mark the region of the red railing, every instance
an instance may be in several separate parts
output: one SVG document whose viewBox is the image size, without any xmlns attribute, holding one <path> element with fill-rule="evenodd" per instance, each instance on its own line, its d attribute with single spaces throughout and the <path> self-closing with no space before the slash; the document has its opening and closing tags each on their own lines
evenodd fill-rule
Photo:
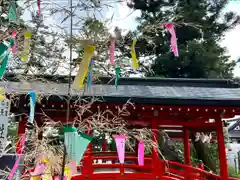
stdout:
<svg viewBox="0 0 240 180">
<path fill-rule="evenodd" d="M 118 158 L 116 152 L 94 152 L 83 158 L 82 165 L 78 167 L 78 174 L 73 176 L 70 180 L 94 179 L 102 180 L 101 179 L 107 180 L 118 179 L 140 179 L 144 180 L 150 179 L 173 180 L 181 180 L 185 179 L 190 180 L 221 180 L 220 176 L 216 175 L 195 167 L 189 166 L 175 162 L 159 160 L 160 168 L 158 174 L 154 174 L 152 170 L 155 165 L 152 163 L 152 159 L 149 155 L 145 157 L 145 162 L 144 166 L 137 165 L 137 157 L 135 153 L 126 153 L 125 158 L 125 164 L 121 164 L 117 163 Z M 25 175 L 29 174 L 33 169 L 25 171 Z M 105 164 L 99 164 L 99 161 L 103 161 Z M 238 180 L 235 178 L 229 178 L 229 180 Z M 29 176 L 26 176 L 26 179 L 29 179 Z"/>
</svg>

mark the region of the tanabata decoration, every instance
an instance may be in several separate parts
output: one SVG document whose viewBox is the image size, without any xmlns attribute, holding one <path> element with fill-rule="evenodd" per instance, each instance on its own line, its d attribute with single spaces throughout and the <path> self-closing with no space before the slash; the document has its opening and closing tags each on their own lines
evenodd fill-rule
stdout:
<svg viewBox="0 0 240 180">
<path fill-rule="evenodd" d="M 143 166 L 144 164 L 144 141 L 140 141 L 138 145 L 138 165 Z"/>
<path fill-rule="evenodd" d="M 5 96 L 4 89 L 2 88 L 0 88 L 0 101 L 1 101 L 5 100 Z"/>
<path fill-rule="evenodd" d="M 69 156 L 70 160 L 74 161 L 78 164 L 79 164 L 81 159 L 82 159 L 84 153 L 89 143 L 92 141 L 93 137 L 87 135 L 83 133 L 80 133 L 80 135 L 78 135 L 77 130 L 76 128 L 67 126 L 69 127 L 67 127 L 64 128 L 64 143 L 66 147 L 67 152 Z"/>
<path fill-rule="evenodd" d="M 41 178 L 43 179 L 41 180 L 52 180 L 52 166 L 51 162 L 47 159 L 41 159 L 41 162 L 45 163 L 45 170 Z"/>
<path fill-rule="evenodd" d="M 38 16 L 42 15 L 41 14 L 41 8 L 40 10 L 41 1 L 39 0 L 37 0 L 38 12 Z"/>
<path fill-rule="evenodd" d="M 115 70 L 116 77 L 115 80 L 115 84 L 116 90 L 118 87 L 118 83 L 120 76 L 120 71 L 121 73 L 120 67 L 116 67 Z"/>
<path fill-rule="evenodd" d="M 85 78 L 86 78 L 88 70 L 89 64 L 94 53 L 95 47 L 95 46 L 86 45 L 84 48 L 84 54 L 83 59 L 81 63 L 77 74 L 74 80 L 73 85 L 74 88 L 83 88 Z"/>
<path fill-rule="evenodd" d="M 3 43 L 1 43 L 0 46 L 0 61 L 1 65 L 0 70 L 0 78 L 1 80 L 3 76 L 5 71 L 6 71 L 7 63 L 8 65 L 9 55 L 8 46 Z"/>
<path fill-rule="evenodd" d="M 12 38 L 13 44 L 11 45 L 11 49 L 12 53 L 16 53 L 17 49 L 16 40 L 16 35 L 17 35 L 16 31 L 13 31 L 11 36 Z"/>
<path fill-rule="evenodd" d="M 175 26 L 172 24 L 166 24 L 165 27 L 167 31 L 171 34 L 171 41 L 170 39 L 171 44 L 171 48 L 175 56 L 177 57 L 179 56 L 178 52 L 177 41 L 175 30 Z"/>
<path fill-rule="evenodd" d="M 137 59 L 135 50 L 135 46 L 137 41 L 138 40 L 134 39 L 131 47 L 132 62 L 132 67 L 136 69 L 140 68 L 139 67 L 139 65 Z"/>
<path fill-rule="evenodd" d="M 117 135 L 113 136 L 115 140 L 117 150 L 118 156 L 120 163 L 120 164 L 124 164 L 125 156 L 125 143 L 126 139 L 124 135 Z"/>
<path fill-rule="evenodd" d="M 25 144 L 26 135 L 24 133 L 21 140 L 21 144 L 20 142 L 21 146 L 20 154 L 18 156 L 16 161 L 8 177 L 8 180 L 11 180 L 14 176 L 15 172 L 16 173 L 18 166 L 20 162 L 20 161 L 23 151 Z"/>
<path fill-rule="evenodd" d="M 11 0 L 9 6 L 9 12 L 8 19 L 9 17 L 9 22 L 12 22 L 17 24 L 18 22 L 17 11 L 16 4 L 15 0 Z"/>
<path fill-rule="evenodd" d="M 92 72 L 92 67 L 94 62 L 93 58 L 92 58 L 89 64 L 88 76 L 87 81 L 87 88 L 89 89 L 92 83 L 92 75 L 93 77 Z"/>
<path fill-rule="evenodd" d="M 112 38 L 110 42 L 109 52 L 109 56 L 111 64 L 113 65 L 114 63 L 114 57 L 115 47 L 116 39 L 114 38 Z"/>
<path fill-rule="evenodd" d="M 29 115 L 28 120 L 30 123 L 33 123 L 34 119 L 35 110 L 36 100 L 37 96 L 36 98 L 36 93 L 32 91 L 31 90 L 28 94 L 30 97 L 30 111 Z"/>
<path fill-rule="evenodd" d="M 41 175 L 43 175 L 46 168 L 46 165 L 42 162 L 38 162 L 35 168 L 33 173 L 30 175 L 32 176 L 30 180 L 41 180 Z"/>
<path fill-rule="evenodd" d="M 25 37 L 24 42 L 24 47 L 21 58 L 21 61 L 25 63 L 28 61 L 29 51 L 30 53 L 30 48 L 32 33 L 30 32 L 25 32 L 24 37 Z"/>
</svg>

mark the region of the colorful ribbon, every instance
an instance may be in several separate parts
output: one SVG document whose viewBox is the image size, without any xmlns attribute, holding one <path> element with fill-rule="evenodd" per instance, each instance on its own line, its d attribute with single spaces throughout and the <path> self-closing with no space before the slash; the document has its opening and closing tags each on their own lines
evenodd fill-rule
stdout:
<svg viewBox="0 0 240 180">
<path fill-rule="evenodd" d="M 25 38 L 24 43 L 24 47 L 23 52 L 21 58 L 22 62 L 25 62 L 25 64 L 28 60 L 29 52 L 30 52 L 30 48 L 32 33 L 30 32 L 25 32 L 24 36 Z"/>
<path fill-rule="evenodd" d="M 116 90 L 118 87 L 118 83 L 120 76 L 120 71 L 121 73 L 120 67 L 116 67 L 115 70 L 116 77 L 115 80 L 115 84 Z"/>
<path fill-rule="evenodd" d="M 126 139 L 124 135 L 118 135 L 114 136 L 114 137 L 116 144 L 116 145 L 118 156 L 120 163 L 120 164 L 124 164 L 125 154 L 125 143 Z"/>
<path fill-rule="evenodd" d="M 175 30 L 175 26 L 172 24 L 166 24 L 165 27 L 167 31 L 171 34 L 171 41 L 170 39 L 171 44 L 171 48 L 175 56 L 177 57 L 179 56 L 178 52 L 177 41 Z"/>
<path fill-rule="evenodd" d="M 20 151 L 20 154 L 19 154 L 17 159 L 8 177 L 8 180 L 11 180 L 13 177 L 18 167 L 21 157 L 21 155 L 22 155 L 25 143 L 26 136 L 24 133 L 21 140 L 21 147 L 22 147 Z"/>
<path fill-rule="evenodd" d="M 136 69 L 140 68 L 139 67 L 139 63 L 138 65 L 135 49 L 135 46 L 137 41 L 138 40 L 134 39 L 131 47 L 132 62 L 132 67 Z"/>
<path fill-rule="evenodd" d="M 112 38 L 110 44 L 111 42 L 109 50 L 109 55 L 110 61 L 113 66 L 114 63 L 114 59 L 115 45 L 115 40 L 116 42 L 115 38 Z"/>
<path fill-rule="evenodd" d="M 94 53 L 95 47 L 96 46 L 92 46 L 88 45 L 86 47 L 85 45 L 84 52 L 83 60 L 81 62 L 78 72 L 74 80 L 73 85 L 74 88 L 83 88 L 84 82 L 85 79 L 88 71 L 89 64 Z"/>
<path fill-rule="evenodd" d="M 42 15 L 41 14 L 41 10 L 40 6 L 41 4 L 40 0 L 37 0 L 38 12 L 38 16 Z"/>
<path fill-rule="evenodd" d="M 12 22 L 17 24 L 18 23 L 17 14 L 16 8 L 16 4 L 15 0 L 11 0 L 9 6 L 9 12 L 8 19 L 9 17 L 9 22 Z"/>
<path fill-rule="evenodd" d="M 93 59 L 93 57 L 89 64 L 89 66 L 88 70 L 89 68 L 88 72 L 87 85 L 87 89 L 90 89 L 92 83 L 92 79 L 93 75 L 92 72 L 93 61 L 94 63 Z"/>
<path fill-rule="evenodd" d="M 139 166 L 143 166 L 144 164 L 144 141 L 140 141 L 138 145 L 138 162 Z"/>
<path fill-rule="evenodd" d="M 6 100 L 5 99 L 5 94 L 3 88 L 0 88 L 0 101 Z"/>
<path fill-rule="evenodd" d="M 13 43 L 11 47 L 11 49 L 12 53 L 16 53 L 17 49 L 16 40 L 16 36 L 17 34 L 14 30 L 12 33 L 12 39 Z"/>
<path fill-rule="evenodd" d="M 28 119 L 29 122 L 33 123 L 34 119 L 35 109 L 36 101 L 37 97 L 35 92 L 32 91 L 27 94 L 30 96 L 30 113 Z"/>
</svg>

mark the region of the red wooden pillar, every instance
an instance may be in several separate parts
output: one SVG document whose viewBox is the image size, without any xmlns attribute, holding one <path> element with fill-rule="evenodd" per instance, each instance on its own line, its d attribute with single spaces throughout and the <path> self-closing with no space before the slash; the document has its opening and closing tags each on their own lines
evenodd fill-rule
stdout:
<svg viewBox="0 0 240 180">
<path fill-rule="evenodd" d="M 160 163 L 158 151 L 156 148 L 153 148 L 152 151 L 152 161 L 153 171 L 153 175 L 154 175 L 159 178 L 161 178 L 158 176 L 161 176 L 162 172 L 161 174 Z M 152 135 L 153 141 L 154 143 L 158 144 L 158 122 L 156 118 L 155 117 L 152 121 L 152 133 L 153 137 Z"/>
<path fill-rule="evenodd" d="M 19 117 L 18 132 L 18 138 L 16 146 L 16 153 L 19 154 L 22 148 L 21 141 L 22 135 L 25 133 L 27 120 L 27 116 L 21 116 Z"/>
<path fill-rule="evenodd" d="M 220 117 L 216 119 L 217 133 L 218 149 L 219 162 L 220 166 L 220 175 L 222 180 L 227 180 L 228 178 L 228 168 L 227 163 L 226 152 L 224 140 L 223 128 L 223 124 Z"/>
<path fill-rule="evenodd" d="M 190 166 L 191 165 L 190 154 L 190 149 L 189 136 L 188 131 L 185 127 L 183 131 L 184 133 L 184 160 L 185 164 Z"/>
</svg>

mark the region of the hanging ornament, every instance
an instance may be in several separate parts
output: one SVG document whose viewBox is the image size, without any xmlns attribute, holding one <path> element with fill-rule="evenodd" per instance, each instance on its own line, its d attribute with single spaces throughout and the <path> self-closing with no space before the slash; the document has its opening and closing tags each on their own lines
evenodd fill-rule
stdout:
<svg viewBox="0 0 240 180">
<path fill-rule="evenodd" d="M 92 57 L 94 53 L 95 47 L 95 46 L 86 45 L 84 48 L 84 53 L 83 60 L 82 60 L 77 74 L 74 80 L 73 85 L 74 88 L 83 88 L 85 78 L 86 78 L 88 70 L 89 65 Z"/>
<path fill-rule="evenodd" d="M 134 39 L 131 47 L 132 62 L 132 67 L 136 69 L 140 68 L 139 67 L 139 63 L 138 65 L 135 49 L 135 46 L 137 41 L 138 40 Z"/>
<path fill-rule="evenodd" d="M 12 39 L 13 43 L 11 43 L 11 49 L 12 53 L 16 53 L 17 49 L 16 40 L 16 35 L 17 35 L 16 31 L 13 31 L 11 37 L 12 37 L 11 41 Z"/>
<path fill-rule="evenodd" d="M 29 122 L 32 123 L 33 123 L 34 119 L 35 109 L 36 101 L 37 97 L 35 92 L 32 91 L 27 94 L 30 96 L 30 113 L 28 119 Z"/>
<path fill-rule="evenodd" d="M 28 60 L 29 52 L 30 52 L 30 48 L 32 33 L 30 32 L 25 32 L 24 36 L 25 38 L 24 43 L 24 47 L 23 52 L 21 58 L 22 62 L 25 62 L 25 64 Z"/>
<path fill-rule="evenodd" d="M 52 166 L 51 162 L 47 159 L 42 159 L 41 162 L 44 162 L 46 167 L 45 168 L 44 174 L 43 174 L 41 178 L 43 179 L 41 180 L 52 180 Z"/>
<path fill-rule="evenodd" d="M 178 52 L 177 41 L 175 30 L 175 26 L 172 24 L 166 24 L 165 27 L 167 31 L 171 34 L 171 38 L 170 42 L 171 44 L 171 48 L 174 54 L 174 56 L 178 57 L 179 56 Z"/>
<path fill-rule="evenodd" d="M 120 163 L 120 164 L 124 164 L 125 154 L 125 143 L 126 139 L 124 135 L 118 135 L 114 136 L 115 141 L 117 150 L 118 156 Z"/>
<path fill-rule="evenodd" d="M 92 75 L 93 77 L 92 72 L 93 61 L 94 63 L 93 59 L 94 58 L 92 58 L 89 65 L 88 75 L 87 82 L 87 89 L 90 89 L 92 82 Z"/>
<path fill-rule="evenodd" d="M 15 0 L 11 0 L 9 6 L 9 13 L 8 18 L 9 16 L 9 22 L 12 22 L 17 24 L 18 23 L 17 12 L 16 4 Z"/>
<path fill-rule="evenodd" d="M 41 1 L 39 0 L 37 0 L 38 12 L 38 16 L 42 15 L 41 14 L 41 8 L 40 10 Z"/>
<path fill-rule="evenodd" d="M 138 145 L 138 164 L 139 166 L 143 166 L 144 164 L 144 141 L 140 141 Z"/>
<path fill-rule="evenodd" d="M 2 88 L 0 88 L 0 101 L 1 101 L 5 100 L 5 96 L 4 89 Z"/>
<path fill-rule="evenodd" d="M 120 71 L 121 73 L 120 67 L 116 67 L 115 70 L 116 77 L 115 80 L 115 84 L 116 90 L 118 87 L 118 83 L 120 76 Z"/>
<path fill-rule="evenodd" d="M 114 63 L 114 57 L 115 47 L 116 39 L 114 38 L 112 38 L 110 44 L 109 51 L 109 55 L 110 61 L 113 66 Z"/>
<path fill-rule="evenodd" d="M 22 155 L 25 144 L 25 141 L 26 137 L 24 133 L 21 140 L 21 147 L 22 147 L 20 151 L 20 154 L 17 159 L 8 177 L 8 180 L 11 180 L 14 176 L 14 175 L 17 170 L 18 166 L 20 162 L 21 156 Z"/>
</svg>

